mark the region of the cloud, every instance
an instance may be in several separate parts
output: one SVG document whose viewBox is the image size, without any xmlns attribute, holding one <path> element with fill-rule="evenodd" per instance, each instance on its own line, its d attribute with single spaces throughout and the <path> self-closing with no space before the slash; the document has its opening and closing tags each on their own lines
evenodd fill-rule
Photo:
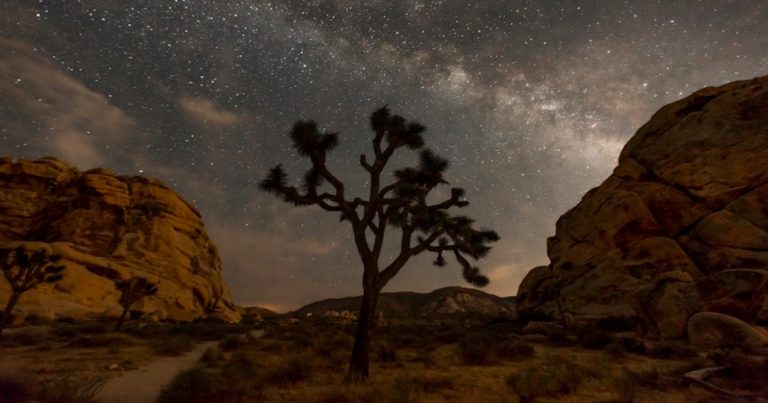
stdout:
<svg viewBox="0 0 768 403">
<path fill-rule="evenodd" d="M 135 121 L 123 111 L 110 103 L 107 97 L 90 89 L 85 85 L 61 70 L 39 54 L 24 42 L 0 38 L 0 50 L 15 57 L 0 58 L 0 98 L 15 100 L 0 110 L 0 118 L 12 140 L 68 161 L 81 168 L 90 168 L 113 162 L 110 149 L 121 155 L 119 148 L 127 145 L 135 131 Z"/>
<path fill-rule="evenodd" d="M 183 98 L 179 99 L 179 104 L 186 113 L 193 119 L 200 122 L 223 126 L 234 125 L 239 123 L 243 120 L 239 115 L 220 107 L 211 100 L 206 98 L 198 97 L 196 98 Z"/>
</svg>

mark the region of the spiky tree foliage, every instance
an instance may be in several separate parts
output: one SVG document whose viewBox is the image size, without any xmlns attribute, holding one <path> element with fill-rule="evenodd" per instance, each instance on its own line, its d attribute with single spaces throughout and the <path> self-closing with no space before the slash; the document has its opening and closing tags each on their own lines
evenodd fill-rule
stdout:
<svg viewBox="0 0 768 403">
<path fill-rule="evenodd" d="M 13 310 L 22 294 L 44 283 L 54 283 L 63 278 L 64 266 L 55 264 L 62 258 L 57 254 L 51 254 L 49 250 L 44 248 L 31 249 L 21 246 L 14 248 L 0 248 L 0 264 L 5 280 L 10 284 L 11 294 L 0 319 L 0 335 L 10 319 Z"/>
<path fill-rule="evenodd" d="M 121 294 L 119 299 L 119 303 L 122 307 L 123 311 L 116 326 L 116 330 L 119 330 L 124 322 L 133 305 L 145 297 L 155 295 L 158 290 L 156 284 L 150 282 L 145 278 L 136 276 L 138 277 L 131 277 L 125 280 L 121 280 L 115 281 L 115 286 Z"/>
<path fill-rule="evenodd" d="M 363 294 L 348 375 L 349 380 L 367 378 L 369 371 L 369 355 L 371 334 L 378 298 L 382 289 L 404 266 L 409 259 L 424 252 L 436 254 L 435 265 L 443 267 L 446 263 L 445 255 L 453 256 L 460 265 L 466 281 L 476 286 L 485 286 L 489 281 L 469 260 L 483 258 L 491 250 L 488 244 L 499 239 L 495 231 L 473 228 L 474 221 L 464 216 L 451 214 L 449 210 L 467 206 L 462 188 L 451 188 L 449 198 L 439 203 L 432 204 L 427 201 L 428 194 L 439 186 L 449 184 L 444 178 L 449 163 L 431 150 L 424 148 L 423 134 L 425 127 L 418 123 L 406 121 L 403 117 L 391 114 L 385 105 L 370 116 L 370 126 L 373 133 L 372 158 L 365 154 L 360 156 L 359 163 L 370 176 L 368 198 L 348 197 L 344 183 L 331 173 L 326 163 L 327 154 L 338 144 L 338 133 L 321 132 L 314 121 L 300 121 L 295 124 L 291 133 L 294 148 L 312 162 L 301 187 L 290 186 L 281 164 L 271 168 L 259 187 L 297 206 L 316 205 L 328 211 L 340 213 L 341 220 L 350 223 L 363 268 Z M 397 170 L 392 181 L 383 184 L 382 173 L 395 152 L 402 149 L 420 150 L 418 165 Z M 399 255 L 384 263 L 381 254 L 388 228 L 399 230 Z"/>
</svg>

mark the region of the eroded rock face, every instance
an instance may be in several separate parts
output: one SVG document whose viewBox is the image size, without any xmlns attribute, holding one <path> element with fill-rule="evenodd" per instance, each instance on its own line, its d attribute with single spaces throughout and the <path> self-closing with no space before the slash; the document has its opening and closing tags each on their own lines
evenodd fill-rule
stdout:
<svg viewBox="0 0 768 403">
<path fill-rule="evenodd" d="M 557 220 L 556 235 L 548 240 L 549 266 L 533 269 L 518 291 L 518 311 L 522 316 L 558 315 L 557 300 L 564 311 L 576 315 L 639 316 L 631 304 L 638 290 L 649 287 L 664 273 L 675 272 L 687 274 L 697 284 L 708 276 L 732 269 L 768 270 L 768 76 L 700 90 L 687 98 L 663 107 L 628 142 L 621 154 L 618 167 L 606 181 L 586 194 L 579 204 Z M 763 305 L 765 288 L 759 302 L 736 291 L 719 293 L 710 287 L 716 280 L 702 285 L 712 297 L 702 303 L 701 309 L 727 312 L 749 322 L 755 319 L 757 305 Z M 655 292 L 656 309 L 695 292 L 693 288 L 679 284 L 665 284 Z M 674 327 L 664 326 L 657 331 L 678 334 L 686 322 L 680 316 L 691 310 L 699 300 L 680 308 L 674 316 Z M 733 287 L 744 290 L 744 285 L 732 277 Z"/>
<path fill-rule="evenodd" d="M 216 314 L 228 320 L 239 319 L 230 294 L 220 275 L 221 265 L 217 250 L 205 231 L 199 213 L 172 190 L 156 180 L 140 177 L 118 176 L 104 168 L 81 172 L 61 160 L 46 158 L 35 161 L 0 158 L 0 244 L 50 248 L 63 257 L 66 268 L 65 278 L 53 286 L 44 285 L 23 295 L 16 311 L 19 315 L 34 314 L 43 316 L 100 317 L 119 315 L 118 293 L 114 285 L 115 280 L 141 275 L 158 285 L 158 294 L 145 299 L 135 307 L 159 319 L 190 320 L 202 315 L 215 304 Z M 0 301 L 5 301 L 9 292 L 7 283 L 0 281 Z"/>
</svg>

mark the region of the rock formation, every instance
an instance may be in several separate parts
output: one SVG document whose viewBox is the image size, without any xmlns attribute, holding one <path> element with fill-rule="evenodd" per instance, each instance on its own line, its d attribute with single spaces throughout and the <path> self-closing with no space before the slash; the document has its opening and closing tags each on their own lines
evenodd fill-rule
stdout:
<svg viewBox="0 0 768 403">
<path fill-rule="evenodd" d="M 685 333 L 688 317 L 699 311 L 713 311 L 727 314 L 752 323 L 759 318 L 768 319 L 765 303 L 768 268 L 768 76 L 700 90 L 686 98 L 663 107 L 635 134 L 622 151 L 617 168 L 600 186 L 588 192 L 578 205 L 558 219 L 555 236 L 548 240 L 549 265 L 533 269 L 523 281 L 518 294 L 518 312 L 524 316 L 555 317 L 564 312 L 579 316 L 603 316 L 640 317 L 659 336 L 666 338 L 678 337 Z"/>
<path fill-rule="evenodd" d="M 378 311 L 383 314 L 384 318 L 399 317 L 422 317 L 435 318 L 443 316 L 460 316 L 464 314 L 469 316 L 492 317 L 496 316 L 515 317 L 515 303 L 511 300 L 477 290 L 460 287 L 446 287 L 427 293 L 403 292 L 381 293 L 378 305 Z M 348 297 L 344 298 L 323 300 L 302 307 L 292 313 L 295 317 L 316 316 L 339 316 L 341 312 L 348 312 L 352 315 L 357 315 L 360 303 L 360 297 Z"/>
<path fill-rule="evenodd" d="M 190 320 L 211 312 L 230 321 L 239 319 L 230 295 L 220 276 L 221 266 L 218 252 L 204 230 L 200 215 L 196 209 L 159 181 L 142 177 L 119 176 L 103 168 L 81 172 L 64 162 L 53 158 L 45 158 L 35 161 L 0 158 L 0 246 L 24 245 L 51 249 L 62 256 L 66 267 L 65 278 L 54 286 L 41 286 L 23 296 L 16 311 L 21 316 L 31 314 L 52 318 L 59 316 L 83 317 L 113 317 L 120 314 L 119 295 L 113 281 L 136 276 L 144 277 L 158 285 L 158 294 L 144 299 L 136 308 L 158 320 Z M 0 280 L 0 302 L 8 298 L 8 285 Z"/>
</svg>

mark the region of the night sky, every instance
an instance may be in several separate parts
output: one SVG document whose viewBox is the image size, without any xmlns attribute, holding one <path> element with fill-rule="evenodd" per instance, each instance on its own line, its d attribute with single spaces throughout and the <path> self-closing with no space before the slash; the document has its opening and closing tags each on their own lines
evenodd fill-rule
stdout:
<svg viewBox="0 0 768 403">
<path fill-rule="evenodd" d="M 331 154 L 329 167 L 361 193 L 367 177 L 357 163 L 359 153 L 370 149 L 369 114 L 386 103 L 394 112 L 427 125 L 426 144 L 453 162 L 447 176 L 452 185 L 467 188 L 468 214 L 503 237 L 480 266 L 492 281 L 486 291 L 513 296 L 522 277 L 533 266 L 546 264 L 546 238 L 554 233 L 554 221 L 611 173 L 623 144 L 659 107 L 706 86 L 768 74 L 768 1 L 723 1 L 477 1 L 271 1 L 3 1 L 0 5 L 0 155 L 35 158 L 53 154 L 84 170 L 103 165 L 120 173 L 158 177 L 198 207 L 223 259 L 223 274 L 237 302 L 287 310 L 318 299 L 360 294 L 361 270 L 348 225 L 318 208 L 295 208 L 257 190 L 267 168 L 282 161 L 297 184 L 308 165 L 290 147 L 289 130 L 296 119 L 315 119 L 325 129 L 341 132 L 341 145 Z M 433 256 L 415 258 L 384 290 L 428 291 L 446 285 L 463 285 L 460 267 L 454 261 L 439 269 L 429 264 Z M 416 156 L 407 152 L 396 164 L 412 164 Z"/>
</svg>

